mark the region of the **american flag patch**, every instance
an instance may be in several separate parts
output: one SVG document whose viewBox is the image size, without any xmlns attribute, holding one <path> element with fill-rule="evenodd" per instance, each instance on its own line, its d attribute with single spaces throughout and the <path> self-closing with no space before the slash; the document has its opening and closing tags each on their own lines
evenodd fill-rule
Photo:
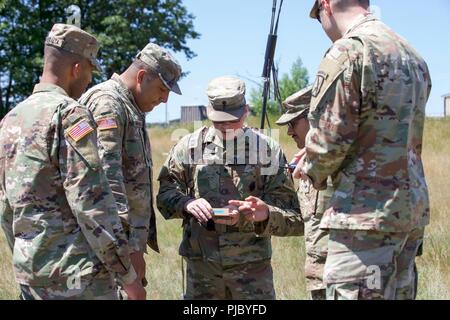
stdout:
<svg viewBox="0 0 450 320">
<path fill-rule="evenodd" d="M 97 120 L 98 130 L 106 130 L 119 128 L 118 127 L 116 120 L 112 118 L 107 118 L 103 119 Z"/>
<path fill-rule="evenodd" d="M 71 138 L 77 142 L 83 138 L 94 130 L 89 123 L 85 120 L 82 120 L 76 124 L 68 130 L 68 134 Z"/>
</svg>

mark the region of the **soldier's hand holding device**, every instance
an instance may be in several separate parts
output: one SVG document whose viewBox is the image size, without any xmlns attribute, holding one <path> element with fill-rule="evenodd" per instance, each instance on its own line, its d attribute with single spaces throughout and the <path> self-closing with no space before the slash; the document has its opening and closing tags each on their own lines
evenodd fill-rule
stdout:
<svg viewBox="0 0 450 320">
<path fill-rule="evenodd" d="M 251 196 L 247 198 L 246 197 L 245 201 L 241 201 L 235 200 L 229 201 L 229 204 L 232 205 L 237 206 L 240 213 L 245 215 L 248 221 L 257 222 L 261 222 L 266 221 L 269 217 L 269 207 L 265 202 L 258 198 Z"/>
<path fill-rule="evenodd" d="M 230 225 L 234 225 L 238 222 L 239 216 L 239 212 L 237 207 L 230 205 L 226 207 L 213 209 L 208 201 L 202 198 L 200 199 L 194 199 L 187 202 L 185 206 L 185 211 L 195 217 L 198 222 L 205 224 L 210 220 L 214 220 L 215 223 L 219 224 Z"/>
<path fill-rule="evenodd" d="M 189 201 L 185 204 L 185 211 L 189 214 L 195 217 L 198 222 L 202 223 L 206 223 L 213 218 L 212 217 L 213 210 L 211 206 L 208 201 L 202 198 L 199 199 L 193 199 Z"/>
<path fill-rule="evenodd" d="M 237 224 L 239 220 L 239 212 L 238 207 L 230 205 L 224 208 L 219 208 L 213 209 L 213 218 L 215 223 L 220 224 L 228 225 L 232 226 Z"/>
</svg>

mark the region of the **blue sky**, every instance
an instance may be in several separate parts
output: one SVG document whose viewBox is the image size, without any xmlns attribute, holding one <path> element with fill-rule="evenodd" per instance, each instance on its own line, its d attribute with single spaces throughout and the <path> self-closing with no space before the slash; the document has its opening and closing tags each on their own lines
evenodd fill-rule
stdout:
<svg viewBox="0 0 450 320">
<path fill-rule="evenodd" d="M 209 81 L 217 76 L 230 75 L 245 77 L 249 93 L 251 88 L 255 86 L 249 79 L 259 82 L 263 64 L 266 43 L 270 22 L 272 0 L 185 0 L 184 4 L 190 13 L 195 14 L 194 27 L 201 35 L 200 39 L 188 41 L 188 45 L 198 56 L 188 61 L 181 52 L 174 54 L 189 75 L 180 81 L 180 86 L 183 92 L 182 96 L 170 95 L 168 106 L 169 119 L 180 118 L 180 106 L 189 105 L 208 104 L 205 92 Z M 450 0 L 440 0 L 415 1 L 407 0 L 372 0 L 371 4 L 377 8 L 382 20 L 410 42 L 422 55 L 429 65 L 433 83 L 433 90 L 427 106 L 427 114 L 431 116 L 443 115 L 443 104 L 441 96 L 450 92 Z M 307 16 L 314 0 L 285 0 L 280 21 L 276 57 L 280 67 L 280 75 L 289 72 L 292 63 L 300 56 L 310 75 L 310 82 L 314 81 L 316 71 L 322 57 L 331 44 L 318 22 Z M 146 117 L 148 122 L 163 122 L 165 118 L 165 106 L 162 104 Z"/>
</svg>

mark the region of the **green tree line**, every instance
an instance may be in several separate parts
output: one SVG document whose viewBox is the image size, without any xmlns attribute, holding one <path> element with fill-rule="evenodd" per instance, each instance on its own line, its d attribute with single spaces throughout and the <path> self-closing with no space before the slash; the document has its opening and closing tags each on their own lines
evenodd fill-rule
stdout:
<svg viewBox="0 0 450 320">
<path fill-rule="evenodd" d="M 301 58 L 297 58 L 297 60 L 292 64 L 290 72 L 283 75 L 279 81 L 278 84 L 281 100 L 283 101 L 293 94 L 309 85 L 309 77 L 308 70 L 304 66 Z M 261 115 L 263 100 L 263 86 L 262 84 L 255 89 L 252 89 L 250 93 L 250 103 L 252 107 L 252 114 L 257 115 Z M 278 115 L 284 111 L 279 108 L 281 107 L 274 97 L 276 95 L 272 94 L 267 105 L 267 112 L 272 115 Z M 271 87 L 273 88 L 273 83 Z"/>
<path fill-rule="evenodd" d="M 193 21 L 195 17 L 187 11 L 181 0 L 62 0 L 58 1 L 46 0 L 0 0 L 0 119 L 17 103 L 30 94 L 35 83 L 39 81 L 43 63 L 43 49 L 44 39 L 54 23 L 66 23 L 67 17 L 66 9 L 71 5 L 77 5 L 81 10 L 81 27 L 97 36 L 102 46 L 99 55 L 99 59 L 104 69 L 104 73 L 95 77 L 94 82 L 104 80 L 116 71 L 122 71 L 122 68 L 130 63 L 135 55 L 150 41 L 158 44 L 175 52 L 182 52 L 189 59 L 196 55 L 186 44 L 188 39 L 196 39 L 201 36 L 194 28 Z"/>
</svg>

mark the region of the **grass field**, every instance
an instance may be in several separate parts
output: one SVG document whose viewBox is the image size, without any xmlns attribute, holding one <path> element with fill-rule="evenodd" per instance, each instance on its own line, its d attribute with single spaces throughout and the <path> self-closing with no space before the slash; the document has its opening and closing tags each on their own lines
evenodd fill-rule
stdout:
<svg viewBox="0 0 450 320">
<path fill-rule="evenodd" d="M 449 187 L 450 175 L 450 119 L 427 119 L 424 143 L 424 158 L 426 174 L 431 198 L 432 221 L 426 232 L 426 238 L 424 248 L 424 255 L 417 260 L 420 275 L 418 299 L 450 299 L 450 259 L 449 255 L 450 235 L 450 219 L 446 216 L 450 211 Z M 181 260 L 178 254 L 178 247 L 181 237 L 181 221 L 165 221 L 158 213 L 158 236 L 161 250 L 160 254 L 150 253 L 147 257 L 147 273 L 149 282 L 148 293 L 148 299 L 180 299 L 182 294 Z M 273 238 L 273 264 L 276 290 L 278 299 L 294 300 L 307 298 L 304 279 L 303 266 L 305 256 L 303 238 Z M 0 299 L 16 299 L 18 295 L 18 288 L 15 283 L 11 262 L 11 256 L 2 233 L 0 237 Z M 174 130 L 184 128 L 178 127 L 166 128 L 156 127 L 150 129 L 153 152 L 155 179 L 173 143 L 169 138 Z M 283 130 L 280 136 L 280 141 L 288 157 L 291 158 L 296 151 L 296 147 Z M 250 124 L 256 125 L 257 119 L 251 119 Z M 154 182 L 155 193 L 158 189 L 158 184 Z M 183 134 L 180 129 L 178 133 Z"/>
</svg>

